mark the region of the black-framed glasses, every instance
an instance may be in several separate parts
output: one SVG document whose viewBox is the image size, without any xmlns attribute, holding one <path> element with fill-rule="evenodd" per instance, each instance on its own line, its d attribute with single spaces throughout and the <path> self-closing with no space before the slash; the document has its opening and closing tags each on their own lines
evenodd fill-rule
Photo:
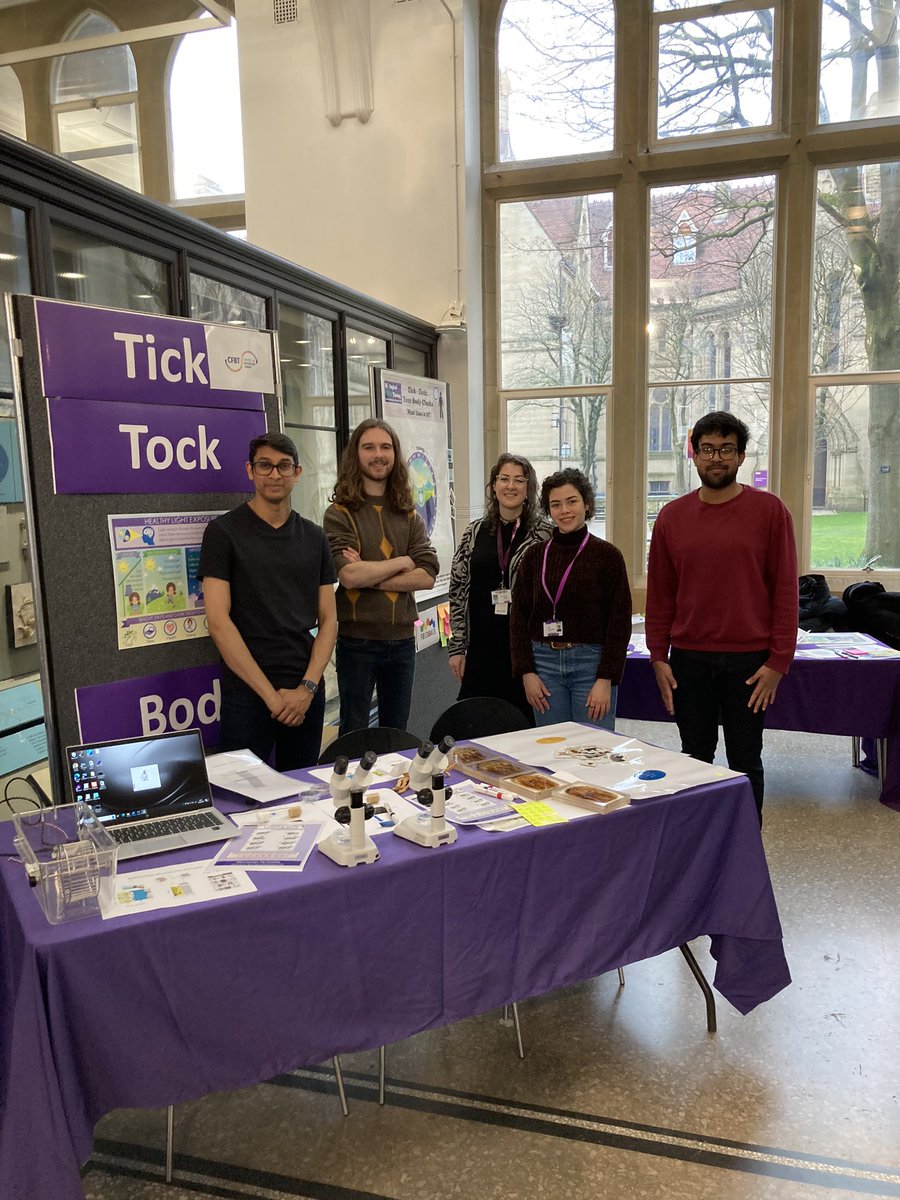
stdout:
<svg viewBox="0 0 900 1200">
<path fill-rule="evenodd" d="M 706 460 L 712 460 L 717 456 L 724 461 L 730 461 L 737 455 L 738 451 L 737 446 L 733 445 L 724 445 L 718 447 L 706 444 L 701 444 L 698 449 L 699 457 Z"/>
<path fill-rule="evenodd" d="M 291 460 L 283 460 L 277 463 L 274 463 L 267 460 L 255 460 L 252 464 L 252 468 L 255 474 L 263 476 L 270 476 L 275 470 L 280 476 L 285 477 L 293 475 L 296 469 L 296 464 Z"/>
</svg>

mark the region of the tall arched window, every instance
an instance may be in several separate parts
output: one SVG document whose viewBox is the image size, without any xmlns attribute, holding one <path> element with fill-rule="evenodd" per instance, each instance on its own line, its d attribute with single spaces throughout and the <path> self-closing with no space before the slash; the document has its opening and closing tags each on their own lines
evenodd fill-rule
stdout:
<svg viewBox="0 0 900 1200">
<path fill-rule="evenodd" d="M 172 149 L 173 198 L 177 201 L 213 196 L 242 196 L 244 192 L 244 173 L 236 27 L 233 22 L 229 27 L 189 34 L 180 41 L 173 57 L 169 79 L 169 120 Z"/>
<path fill-rule="evenodd" d="M 0 68 L 0 130 L 25 140 L 26 136 L 25 110 L 21 86 L 13 68 L 7 65 Z"/>
<path fill-rule="evenodd" d="M 61 156 L 113 181 L 140 191 L 142 187 L 137 109 L 137 76 L 133 55 L 126 44 L 67 54 L 54 61 L 51 77 L 50 94 L 53 117 L 55 148 Z M 75 43 L 80 39 L 119 33 L 116 24 L 97 12 L 87 12 L 76 21 L 63 40 Z"/>
<path fill-rule="evenodd" d="M 564 0 L 506 0 L 499 25 L 498 52 L 500 99 L 499 157 L 501 161 L 554 157 L 607 150 L 613 146 L 615 19 L 615 0 L 598 0 L 579 6 Z"/>
</svg>

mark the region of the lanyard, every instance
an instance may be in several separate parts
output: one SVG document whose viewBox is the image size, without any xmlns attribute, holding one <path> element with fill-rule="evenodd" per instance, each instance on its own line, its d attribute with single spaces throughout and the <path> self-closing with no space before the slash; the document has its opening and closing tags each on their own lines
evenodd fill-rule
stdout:
<svg viewBox="0 0 900 1200">
<path fill-rule="evenodd" d="M 497 539 L 497 553 L 498 561 L 501 573 L 501 582 L 505 581 L 507 567 L 511 558 L 513 543 L 517 534 L 520 523 L 520 518 L 517 518 L 513 527 L 512 534 L 509 544 L 504 554 L 501 527 L 501 525 L 498 519 L 496 541 Z"/>
<path fill-rule="evenodd" d="M 546 577 L 547 564 L 552 538 L 546 542 L 543 558 L 541 577 L 542 586 L 545 593 L 553 606 L 552 619 L 556 621 L 556 609 L 576 560 L 586 545 L 591 533 L 586 529 L 584 537 L 571 561 L 566 568 L 559 583 L 555 596 L 552 596 L 547 586 Z"/>
</svg>

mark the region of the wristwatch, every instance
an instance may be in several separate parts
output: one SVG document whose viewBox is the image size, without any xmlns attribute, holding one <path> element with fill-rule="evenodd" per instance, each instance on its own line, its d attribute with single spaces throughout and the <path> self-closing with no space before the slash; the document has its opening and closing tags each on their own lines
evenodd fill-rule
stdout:
<svg viewBox="0 0 900 1200">
<path fill-rule="evenodd" d="M 314 695 L 318 692 L 319 684 L 305 678 L 301 680 L 301 685 Z"/>
</svg>

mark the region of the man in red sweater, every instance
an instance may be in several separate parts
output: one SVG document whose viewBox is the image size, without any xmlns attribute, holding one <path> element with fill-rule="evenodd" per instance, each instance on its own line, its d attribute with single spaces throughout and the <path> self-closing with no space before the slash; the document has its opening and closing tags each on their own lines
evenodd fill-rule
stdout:
<svg viewBox="0 0 900 1200">
<path fill-rule="evenodd" d="M 749 431 L 744 423 L 728 412 L 704 415 L 692 429 L 691 442 L 702 487 L 663 506 L 654 528 L 649 551 L 646 632 L 651 661 L 665 707 L 678 724 L 684 754 L 712 763 L 722 723 L 728 766 L 749 776 L 761 821 L 764 785 L 762 749 L 765 714 L 794 655 L 798 620 L 798 580 L 793 525 L 787 509 L 776 496 L 741 485 L 736 478 L 744 458 Z"/>
</svg>

